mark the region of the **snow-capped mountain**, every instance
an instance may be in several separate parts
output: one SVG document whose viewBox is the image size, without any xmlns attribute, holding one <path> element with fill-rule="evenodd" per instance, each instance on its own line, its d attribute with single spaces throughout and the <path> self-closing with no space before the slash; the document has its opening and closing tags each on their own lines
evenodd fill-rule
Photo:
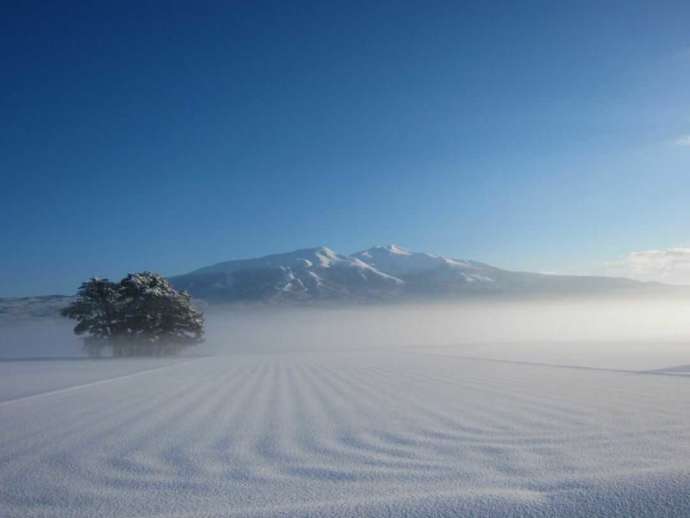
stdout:
<svg viewBox="0 0 690 518">
<path fill-rule="evenodd" d="M 410 251 L 396 245 L 374 247 L 349 255 L 341 255 L 326 247 L 304 249 L 252 259 L 232 260 L 205 267 L 170 279 L 177 288 L 189 291 L 199 304 L 206 302 L 303 302 L 333 300 L 338 301 L 385 301 L 411 299 L 437 300 L 458 298 L 470 295 L 556 295 L 625 293 L 629 294 L 658 293 L 687 295 L 687 290 L 653 283 L 643 283 L 621 278 L 551 275 L 504 270 L 479 262 Z M 57 317 L 60 310 L 74 298 L 56 295 L 42 297 L 0 298 L 0 324 L 35 317 Z"/>
<path fill-rule="evenodd" d="M 404 284 L 401 279 L 383 272 L 354 257 L 340 255 L 325 246 L 252 259 L 228 261 L 199 269 L 188 274 L 171 278 L 176 287 L 187 290 L 194 296 L 210 300 L 235 301 L 280 300 L 304 300 L 330 298 L 377 298 L 395 295 L 401 292 Z"/>
<path fill-rule="evenodd" d="M 472 294 L 487 294 L 596 293 L 620 290 L 642 289 L 645 285 L 631 280 L 601 277 L 564 276 L 508 271 L 478 262 L 410 251 L 396 245 L 378 246 L 349 255 L 341 255 L 326 247 L 311 248 L 253 259 L 227 261 L 199 269 L 171 279 L 178 288 L 188 290 L 193 296 L 211 301 L 236 302 L 267 301 L 304 301 L 330 299 L 394 299 L 408 297 L 454 297 Z"/>
<path fill-rule="evenodd" d="M 407 281 L 407 285 L 420 281 L 436 285 L 440 283 L 464 284 L 479 283 L 491 283 L 495 281 L 492 275 L 496 269 L 487 265 L 472 261 L 462 260 L 418 252 L 412 252 L 397 245 L 389 245 L 385 246 L 377 246 L 352 255 L 371 266 Z"/>
<path fill-rule="evenodd" d="M 506 295 L 557 294 L 561 295 L 606 293 L 633 290 L 647 290 L 662 286 L 654 283 L 644 283 L 622 278 L 564 275 L 553 275 L 505 270 L 480 262 L 409 251 L 397 245 L 375 246 L 352 255 L 370 265 L 400 278 L 405 284 L 404 293 L 409 296 L 459 296 L 471 294 L 502 294 Z"/>
</svg>

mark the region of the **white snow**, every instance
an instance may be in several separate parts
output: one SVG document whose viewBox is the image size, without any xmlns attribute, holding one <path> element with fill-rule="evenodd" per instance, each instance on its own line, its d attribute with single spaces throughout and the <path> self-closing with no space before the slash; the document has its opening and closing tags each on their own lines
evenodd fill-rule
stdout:
<svg viewBox="0 0 690 518">
<path fill-rule="evenodd" d="M 379 310 L 256 312 L 209 316 L 209 343 L 197 352 L 205 356 L 158 360 L 0 360 L 0 517 L 223 517 L 341 517 L 570 516 L 589 517 L 690 516 L 690 379 L 687 365 L 654 373 L 592 368 L 606 343 L 583 349 L 590 359 L 574 366 L 540 365 L 525 360 L 558 358 L 520 345 L 434 345 L 432 333 L 413 334 L 436 320 L 450 322 L 436 311 L 402 307 L 396 314 Z M 385 345 L 396 324 L 410 342 L 426 335 L 430 343 Z M 664 361 L 689 357 L 687 344 L 668 353 Z M 493 314 L 492 321 L 506 332 L 508 317 Z M 453 310 L 477 320 L 470 307 Z M 513 311 L 528 320 L 525 308 Z M 613 368 L 617 361 L 597 362 Z M 617 347 L 622 359 L 627 347 Z"/>
<path fill-rule="evenodd" d="M 390 253 L 394 255 L 398 255 L 407 256 L 412 255 L 410 251 L 399 246 L 394 244 L 391 244 L 384 247 L 383 248 L 387 250 Z"/>
<path fill-rule="evenodd" d="M 216 287 L 222 290 L 224 282 L 230 288 L 233 279 L 232 275 L 243 271 L 248 272 L 277 269 L 283 273 L 283 277 L 274 284 L 272 292 L 263 292 L 262 296 L 268 299 L 279 294 L 294 294 L 300 299 L 339 297 L 353 296 L 362 298 L 372 296 L 379 298 L 383 294 L 395 294 L 404 282 L 396 277 L 379 271 L 357 258 L 337 254 L 330 248 L 323 246 L 315 248 L 305 249 L 253 259 L 228 261 L 197 270 L 189 275 L 210 274 L 226 274 L 221 284 L 216 283 Z"/>
<path fill-rule="evenodd" d="M 302 249 L 291 252 L 271 255 L 253 259 L 247 259 L 227 261 L 199 269 L 191 273 L 209 273 L 218 272 L 229 273 L 241 270 L 249 269 L 268 268 L 310 268 L 315 267 L 328 268 L 335 263 L 349 262 L 346 257 L 340 256 L 328 247 L 322 246 L 317 248 Z"/>
<path fill-rule="evenodd" d="M 394 275 L 403 275 L 416 274 L 424 272 L 439 272 L 449 278 L 462 278 L 469 282 L 494 282 L 488 274 L 488 270 L 470 262 L 421 252 L 413 252 L 394 244 L 383 246 L 378 246 L 353 254 L 352 256 L 381 271 Z"/>
</svg>

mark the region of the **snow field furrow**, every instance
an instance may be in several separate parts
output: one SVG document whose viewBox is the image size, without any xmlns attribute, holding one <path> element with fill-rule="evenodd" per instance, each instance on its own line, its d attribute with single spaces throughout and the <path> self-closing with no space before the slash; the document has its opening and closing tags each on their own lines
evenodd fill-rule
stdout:
<svg viewBox="0 0 690 518">
<path fill-rule="evenodd" d="M 534 516 L 595 516 L 592 497 L 607 516 L 664 516 L 651 504 L 654 494 L 680 509 L 690 509 L 685 495 L 690 477 L 690 417 L 685 410 L 690 393 L 688 379 L 611 372 L 564 369 L 387 352 L 244 354 L 202 358 L 168 368 L 21 401 L 0 408 L 0 515 L 4 517 L 237 516 L 491 516 L 498 512 Z"/>
</svg>

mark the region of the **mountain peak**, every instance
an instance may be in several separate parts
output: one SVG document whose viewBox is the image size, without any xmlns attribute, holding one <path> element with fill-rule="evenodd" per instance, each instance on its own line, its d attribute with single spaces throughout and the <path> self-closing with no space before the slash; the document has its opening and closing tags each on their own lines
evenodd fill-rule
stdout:
<svg viewBox="0 0 690 518">
<path fill-rule="evenodd" d="M 382 256 L 388 256 L 392 255 L 397 256 L 408 256 L 413 255 L 413 253 L 401 246 L 394 244 L 389 244 L 385 245 L 378 245 L 351 255 L 354 257 L 363 258 L 370 258 Z"/>
<path fill-rule="evenodd" d="M 410 251 L 398 245 L 394 244 L 390 244 L 382 246 L 376 247 L 384 250 L 392 254 L 396 255 L 407 256 L 411 255 Z"/>
<path fill-rule="evenodd" d="M 295 255 L 301 255 L 305 256 L 303 259 L 314 261 L 319 265 L 323 267 L 329 266 L 335 261 L 339 261 L 340 258 L 336 252 L 325 246 L 321 246 L 299 251 L 292 253 Z"/>
<path fill-rule="evenodd" d="M 329 258 L 332 259 L 336 258 L 337 256 L 336 252 L 326 246 L 320 246 L 314 249 L 315 253 Z"/>
</svg>

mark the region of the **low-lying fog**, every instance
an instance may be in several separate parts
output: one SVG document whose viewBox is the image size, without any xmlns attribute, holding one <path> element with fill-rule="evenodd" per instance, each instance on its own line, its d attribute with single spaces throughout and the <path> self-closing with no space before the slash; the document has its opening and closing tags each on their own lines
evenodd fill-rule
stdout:
<svg viewBox="0 0 690 518">
<path fill-rule="evenodd" d="M 206 310 L 206 343 L 192 350 L 189 354 L 288 353 L 292 351 L 312 351 L 379 350 L 388 348 L 424 350 L 432 354 L 459 355 L 513 361 L 536 362 L 591 367 L 638 370 L 657 369 L 690 364 L 690 300 L 634 300 L 592 299 L 594 300 L 501 301 L 383 306 L 374 305 L 316 308 L 275 307 L 245 308 L 212 306 Z M 72 323 L 65 320 L 36 319 L 29 321 L 0 323 L 0 358 L 60 357 L 81 355 L 81 341 L 71 334 Z"/>
</svg>

